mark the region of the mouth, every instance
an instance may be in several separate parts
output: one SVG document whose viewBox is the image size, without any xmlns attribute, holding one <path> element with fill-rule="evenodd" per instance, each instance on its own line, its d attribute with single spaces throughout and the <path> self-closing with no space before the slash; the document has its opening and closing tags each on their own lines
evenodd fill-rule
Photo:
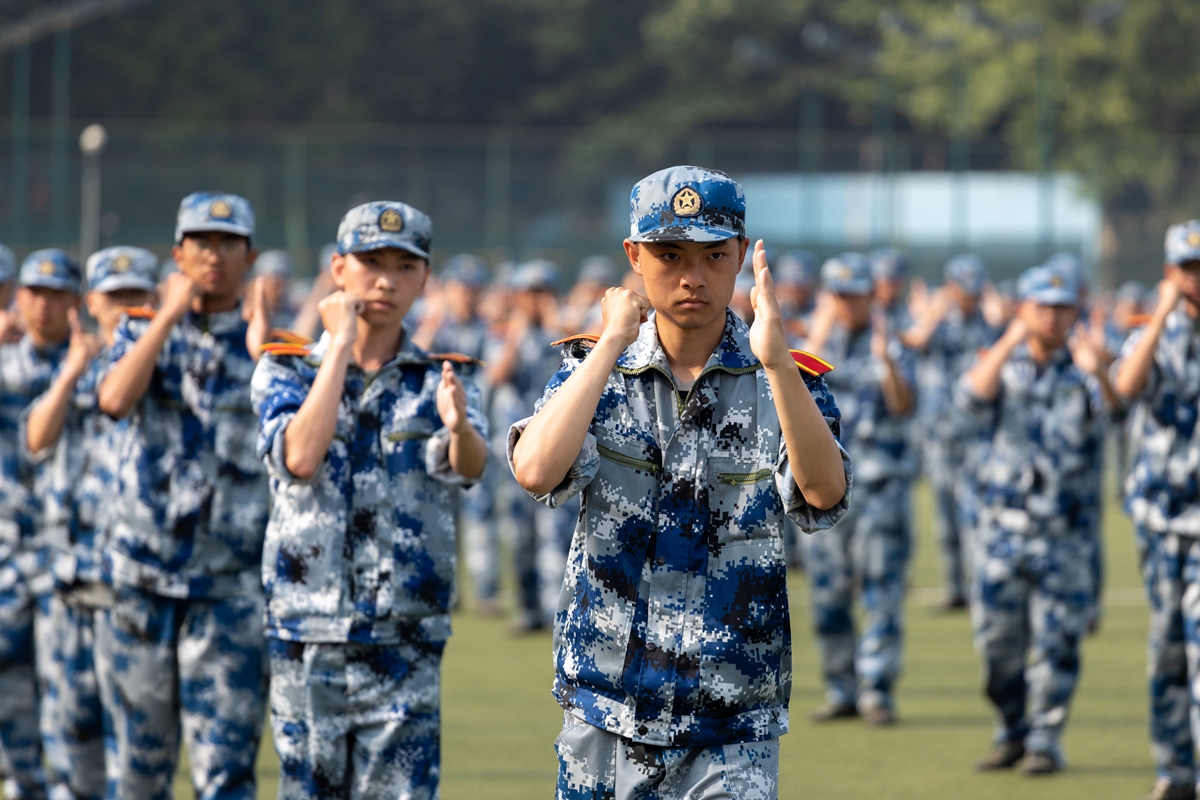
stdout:
<svg viewBox="0 0 1200 800">
<path fill-rule="evenodd" d="M 373 310 L 383 312 L 389 311 L 395 308 L 395 304 L 389 301 L 383 300 L 371 300 L 366 303 L 367 307 Z"/>
<path fill-rule="evenodd" d="M 687 310 L 692 310 L 704 308 L 708 305 L 707 301 L 697 298 L 686 298 L 675 302 L 676 307 Z"/>
</svg>

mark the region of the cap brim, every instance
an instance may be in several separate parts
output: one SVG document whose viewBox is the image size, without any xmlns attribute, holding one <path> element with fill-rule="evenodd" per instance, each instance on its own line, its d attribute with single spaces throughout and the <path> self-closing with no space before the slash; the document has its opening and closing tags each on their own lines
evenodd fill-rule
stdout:
<svg viewBox="0 0 1200 800">
<path fill-rule="evenodd" d="M 196 225 L 185 228 L 179 229 L 177 235 L 177 241 L 182 241 L 182 238 L 188 234 L 196 233 L 215 232 L 222 232 L 252 238 L 253 232 L 251 229 L 231 223 L 215 222 L 208 222 L 201 225 Z"/>
<path fill-rule="evenodd" d="M 1174 266 L 1178 266 L 1186 262 L 1200 260 L 1200 250 L 1191 250 L 1182 253 L 1174 254 L 1169 258 L 1165 260 Z"/>
<path fill-rule="evenodd" d="M 821 287 L 826 291 L 835 294 L 857 295 L 864 296 L 873 294 L 874 290 L 872 281 L 851 281 L 846 283 L 836 282 L 826 282 Z"/>
<path fill-rule="evenodd" d="M 133 289 L 147 291 L 153 291 L 157 288 L 157 284 L 147 279 L 134 276 L 109 276 L 89 288 L 93 291 L 107 293 L 127 289 Z"/>
<path fill-rule="evenodd" d="M 70 291 L 77 294 L 80 293 L 80 286 L 78 282 L 68 280 L 51 276 L 39 276 L 20 281 L 20 286 L 30 288 L 45 288 Z"/>
<path fill-rule="evenodd" d="M 656 229 L 630 236 L 629 240 L 633 242 L 698 242 L 705 243 L 721 241 L 737 238 L 739 234 L 729 229 L 712 226 L 693 225 L 689 226 L 676 225 Z"/>
<path fill-rule="evenodd" d="M 368 242 L 343 251 L 339 248 L 340 255 L 365 252 L 389 248 L 399 249 L 428 260 L 430 254 L 411 242 L 385 239 Z"/>
<path fill-rule="evenodd" d="M 1056 288 L 1050 288 L 1032 292 L 1025 299 L 1037 305 L 1078 305 L 1079 301 L 1078 294 L 1066 289 Z"/>
</svg>

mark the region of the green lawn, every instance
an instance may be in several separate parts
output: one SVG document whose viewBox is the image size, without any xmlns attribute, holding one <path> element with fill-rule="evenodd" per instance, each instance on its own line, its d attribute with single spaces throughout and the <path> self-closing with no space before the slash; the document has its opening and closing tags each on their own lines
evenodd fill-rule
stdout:
<svg viewBox="0 0 1200 800">
<path fill-rule="evenodd" d="M 967 616 L 941 616 L 929 608 L 938 595 L 937 555 L 927 526 L 929 499 L 922 490 L 917 501 L 919 539 L 909 604 L 906 673 L 897 692 L 899 724 L 888 730 L 869 730 L 855 720 L 817 727 L 807 722 L 807 713 L 823 696 L 808 622 L 807 593 L 802 577 L 794 578 L 791 589 L 795 642 L 792 733 L 782 739 L 781 798 L 894 798 L 1137 798 L 1149 789 L 1154 777 L 1146 735 L 1145 640 L 1147 616 L 1136 570 L 1129 521 L 1111 505 L 1106 518 L 1108 585 L 1103 628 L 1085 644 L 1082 680 L 1064 742 L 1070 769 L 1055 777 L 1030 780 L 1018 774 L 976 775 L 971 765 L 989 746 L 991 714 L 979 689 L 979 665 L 971 645 Z M 514 638 L 507 633 L 507 622 L 484 619 L 467 612 L 458 614 L 444 663 L 442 799 L 528 800 L 553 797 L 556 769 L 553 742 L 562 716 L 549 693 L 552 675 L 548 636 Z M 260 756 L 260 797 L 274 797 L 277 767 L 269 738 Z M 192 797 L 185 781 L 179 781 L 179 798 Z"/>
</svg>

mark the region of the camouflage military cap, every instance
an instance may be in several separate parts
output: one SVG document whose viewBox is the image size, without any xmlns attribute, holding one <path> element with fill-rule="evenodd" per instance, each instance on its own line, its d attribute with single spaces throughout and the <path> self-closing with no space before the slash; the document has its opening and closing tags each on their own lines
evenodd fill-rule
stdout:
<svg viewBox="0 0 1200 800">
<path fill-rule="evenodd" d="M 294 273 L 294 265 L 291 255 L 286 250 L 278 249 L 272 249 L 261 252 L 255 262 L 254 275 L 262 277 L 275 277 L 285 279 L 291 278 Z"/>
<path fill-rule="evenodd" d="M 124 289 L 138 289 L 153 292 L 157 284 L 158 259 L 153 253 L 142 248 L 119 246 L 103 249 L 93 254 L 88 258 L 86 268 L 89 289 L 104 293 Z"/>
<path fill-rule="evenodd" d="M 837 294 L 856 295 L 870 295 L 873 291 L 873 283 L 869 264 L 867 259 L 862 253 L 846 252 L 827 260 L 822 267 L 821 272 L 822 287 L 827 291 Z"/>
<path fill-rule="evenodd" d="M 520 264 L 516 269 L 511 282 L 512 287 L 519 290 L 540 291 L 556 291 L 559 284 L 559 267 L 554 263 L 545 259 L 534 259 Z"/>
<path fill-rule="evenodd" d="M 947 261 L 944 270 L 945 281 L 954 283 L 970 295 L 980 295 L 987 277 L 986 267 L 982 259 L 973 253 L 967 253 L 954 256 Z"/>
<path fill-rule="evenodd" d="M 1079 301 L 1080 284 L 1077 275 L 1062 266 L 1042 265 L 1025 270 L 1018 279 L 1017 288 L 1019 299 L 1041 305 L 1077 305 Z"/>
<path fill-rule="evenodd" d="M 745 236 L 745 200 L 742 187 L 722 172 L 691 166 L 677 166 L 657 172 L 639 181 L 632 190 L 630 200 L 631 242 L 675 241 L 710 242 Z"/>
<path fill-rule="evenodd" d="M 4 245 L 0 245 L 0 283 L 9 283 L 15 279 L 17 272 L 17 265 L 14 253 L 11 249 Z"/>
<path fill-rule="evenodd" d="M 207 232 L 225 232 L 253 239 L 255 231 L 255 217 L 250 204 L 245 198 L 233 194 L 210 192 L 196 192 L 184 198 L 179 207 L 175 232 L 175 243 L 181 243 L 185 234 Z"/>
<path fill-rule="evenodd" d="M 1166 233 L 1164 246 L 1165 252 L 1165 263 L 1179 265 L 1189 261 L 1200 260 L 1200 220 L 1193 219 L 1188 221 L 1170 226 Z"/>
<path fill-rule="evenodd" d="M 1146 294 L 1146 288 L 1141 282 L 1134 280 L 1130 280 L 1121 284 L 1115 292 L 1115 299 L 1122 301 L 1130 301 L 1141 304 Z"/>
<path fill-rule="evenodd" d="M 19 285 L 26 287 L 40 287 L 70 291 L 77 294 L 80 292 L 81 274 L 78 262 L 63 250 L 55 248 L 36 250 L 29 254 L 22 263 L 19 278 Z"/>
<path fill-rule="evenodd" d="M 486 262 L 477 256 L 467 253 L 463 253 L 452 256 L 443 263 L 441 277 L 445 282 L 455 282 L 471 288 L 481 288 L 486 285 L 489 279 L 488 268 Z"/>
<path fill-rule="evenodd" d="M 348 211 L 339 224 L 338 233 L 338 253 L 343 255 L 387 248 L 397 248 L 428 260 L 431 246 L 432 221 L 426 214 L 404 203 L 395 201 L 377 201 L 358 206 Z"/>
<path fill-rule="evenodd" d="M 606 286 L 614 286 L 618 281 L 618 271 L 612 259 L 605 255 L 591 255 L 579 263 L 578 282 L 592 282 Z"/>
<path fill-rule="evenodd" d="M 899 280 L 906 276 L 908 269 L 907 260 L 902 252 L 896 248 L 886 247 L 873 250 L 868 255 L 872 277 L 876 280 Z"/>
<path fill-rule="evenodd" d="M 781 255 L 777 262 L 771 263 L 772 276 L 777 285 L 789 285 L 803 288 L 810 287 L 814 284 L 819 262 L 815 254 L 806 250 L 790 250 Z"/>
</svg>

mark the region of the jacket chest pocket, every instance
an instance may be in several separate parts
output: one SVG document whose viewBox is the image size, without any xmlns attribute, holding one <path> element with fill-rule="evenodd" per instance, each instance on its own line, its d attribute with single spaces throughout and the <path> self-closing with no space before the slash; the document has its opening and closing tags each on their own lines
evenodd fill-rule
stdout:
<svg viewBox="0 0 1200 800">
<path fill-rule="evenodd" d="M 709 460 L 707 485 L 709 526 L 720 542 L 732 542 L 781 536 L 782 505 L 774 485 L 774 469 L 754 461 L 735 459 L 717 458 Z"/>
<path fill-rule="evenodd" d="M 629 437 L 604 429 L 594 430 L 599 458 L 598 472 L 588 490 L 587 501 L 591 510 L 619 523 L 634 519 L 651 522 L 653 518 L 653 502 L 662 473 L 662 453 L 656 444 Z"/>
<path fill-rule="evenodd" d="M 422 418 L 408 418 L 388 421 L 380 429 L 380 445 L 388 475 L 394 479 L 414 472 L 425 473 L 425 458 L 426 448 L 435 431 L 432 421 Z"/>
</svg>

